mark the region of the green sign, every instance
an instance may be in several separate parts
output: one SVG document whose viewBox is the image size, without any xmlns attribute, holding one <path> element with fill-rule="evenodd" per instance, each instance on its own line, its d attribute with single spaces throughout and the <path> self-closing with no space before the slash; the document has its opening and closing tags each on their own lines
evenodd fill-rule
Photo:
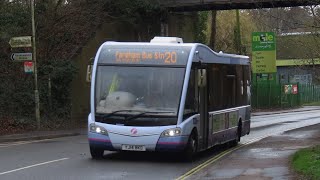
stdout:
<svg viewBox="0 0 320 180">
<path fill-rule="evenodd" d="M 275 51 L 253 51 L 252 54 L 252 62 L 253 72 L 256 73 L 271 73 L 276 72 L 276 55 Z"/>
<path fill-rule="evenodd" d="M 275 40 L 276 42 L 275 34 L 272 32 L 253 32 L 252 35 L 252 67 L 253 73 L 272 73 L 276 72 L 276 45 Z"/>
<path fill-rule="evenodd" d="M 275 34 L 272 32 L 253 32 L 252 35 L 252 50 L 255 51 L 272 51 L 276 50 Z"/>
</svg>

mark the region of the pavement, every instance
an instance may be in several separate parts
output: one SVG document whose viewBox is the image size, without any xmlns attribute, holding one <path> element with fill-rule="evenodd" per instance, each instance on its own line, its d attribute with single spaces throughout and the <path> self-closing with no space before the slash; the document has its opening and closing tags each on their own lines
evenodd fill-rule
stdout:
<svg viewBox="0 0 320 180">
<path fill-rule="evenodd" d="M 281 114 L 285 113 L 300 112 L 308 111 L 319 110 L 320 108 L 320 106 L 304 106 L 300 108 L 288 109 L 284 110 L 270 111 L 266 111 L 254 112 L 253 111 L 252 116 L 261 116 L 266 115 Z"/>
<path fill-rule="evenodd" d="M 82 134 L 86 134 L 88 129 L 84 128 L 69 130 L 65 130 L 45 131 L 34 131 L 25 133 L 17 134 L 13 134 L 0 136 L 0 143 L 10 142 L 23 141 L 40 140 L 57 138 L 62 137 L 72 136 L 76 136 Z"/>
</svg>

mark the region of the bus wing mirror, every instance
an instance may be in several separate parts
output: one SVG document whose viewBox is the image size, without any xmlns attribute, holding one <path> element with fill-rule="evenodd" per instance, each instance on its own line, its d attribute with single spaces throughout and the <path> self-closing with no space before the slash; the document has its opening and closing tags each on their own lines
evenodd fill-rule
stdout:
<svg viewBox="0 0 320 180">
<path fill-rule="evenodd" d="M 197 72 L 198 76 L 197 75 L 198 79 L 198 86 L 201 87 L 205 87 L 206 85 L 207 80 L 206 79 L 206 69 L 198 69 L 198 74 Z"/>
<path fill-rule="evenodd" d="M 92 74 L 93 64 L 94 58 L 91 58 L 89 61 L 88 65 L 87 66 L 86 80 L 89 84 L 91 81 Z"/>
<path fill-rule="evenodd" d="M 87 67 L 86 80 L 89 84 L 91 82 L 92 72 L 92 66 L 90 63 Z"/>
</svg>

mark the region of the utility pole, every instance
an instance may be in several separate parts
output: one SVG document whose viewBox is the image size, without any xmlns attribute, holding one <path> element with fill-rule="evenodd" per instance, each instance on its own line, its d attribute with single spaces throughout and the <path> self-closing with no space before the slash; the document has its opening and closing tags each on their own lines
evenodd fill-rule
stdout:
<svg viewBox="0 0 320 180">
<path fill-rule="evenodd" d="M 33 53 L 34 71 L 34 78 L 35 88 L 34 92 L 35 96 L 35 113 L 37 125 L 37 129 L 39 130 L 41 126 L 40 111 L 40 101 L 38 88 L 37 73 L 37 67 L 36 50 L 36 40 L 35 36 L 36 32 L 35 25 L 35 18 L 34 9 L 35 5 L 34 1 L 36 0 L 30 0 L 31 8 L 32 27 L 32 45 Z"/>
<path fill-rule="evenodd" d="M 242 54 L 242 44 L 241 39 L 240 24 L 240 18 L 239 11 L 237 8 L 236 13 L 236 34 L 235 34 L 237 42 L 236 41 L 237 45 L 238 53 L 241 54 Z"/>
<path fill-rule="evenodd" d="M 216 10 L 212 10 L 211 13 L 211 32 L 210 30 L 211 34 L 210 36 L 209 47 L 213 50 L 215 50 L 216 46 L 215 48 L 216 40 L 216 32 L 217 24 L 216 26 L 217 22 L 216 20 L 217 18 L 217 12 Z"/>
</svg>

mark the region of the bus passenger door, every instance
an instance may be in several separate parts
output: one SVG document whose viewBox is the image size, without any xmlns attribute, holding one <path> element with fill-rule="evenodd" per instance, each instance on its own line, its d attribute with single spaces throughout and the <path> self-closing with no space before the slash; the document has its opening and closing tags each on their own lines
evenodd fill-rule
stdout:
<svg viewBox="0 0 320 180">
<path fill-rule="evenodd" d="M 200 115 L 200 121 L 199 140 L 199 150 L 204 149 L 206 149 L 208 146 L 208 136 L 209 130 L 208 111 L 208 103 L 207 76 L 206 69 L 204 68 L 200 68 L 198 69 L 197 70 L 197 74 L 198 94 L 198 100 L 199 106 L 198 104 Z"/>
</svg>

